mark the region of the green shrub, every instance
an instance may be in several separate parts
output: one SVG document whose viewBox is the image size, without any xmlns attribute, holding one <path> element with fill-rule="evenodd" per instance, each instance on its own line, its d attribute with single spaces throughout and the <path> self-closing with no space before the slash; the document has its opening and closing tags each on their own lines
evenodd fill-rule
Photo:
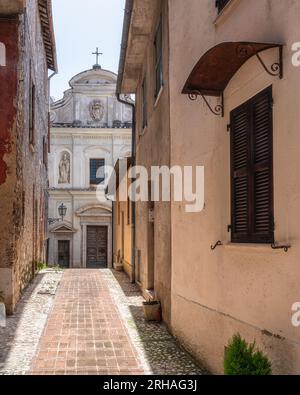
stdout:
<svg viewBox="0 0 300 395">
<path fill-rule="evenodd" d="M 37 265 L 37 270 L 38 272 L 44 270 L 48 269 L 47 268 L 47 264 L 42 262 L 38 262 Z"/>
<path fill-rule="evenodd" d="M 240 334 L 235 334 L 229 343 L 225 353 L 224 367 L 224 371 L 225 375 L 272 375 L 271 364 L 269 360 L 260 350 L 256 349 L 256 343 L 248 344 L 245 340 L 241 338 Z"/>
</svg>

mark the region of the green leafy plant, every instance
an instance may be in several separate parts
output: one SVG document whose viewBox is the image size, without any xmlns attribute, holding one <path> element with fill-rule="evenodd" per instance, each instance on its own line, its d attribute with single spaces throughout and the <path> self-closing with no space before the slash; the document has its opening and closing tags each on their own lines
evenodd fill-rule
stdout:
<svg viewBox="0 0 300 395">
<path fill-rule="evenodd" d="M 43 262 L 38 262 L 37 265 L 37 270 L 39 271 L 46 270 L 47 268 L 47 264 Z"/>
<path fill-rule="evenodd" d="M 248 344 L 245 340 L 241 338 L 240 334 L 235 334 L 229 343 L 225 353 L 224 367 L 224 371 L 225 375 L 271 375 L 272 373 L 271 363 L 267 357 L 259 350 L 256 347 L 256 342 Z"/>
</svg>

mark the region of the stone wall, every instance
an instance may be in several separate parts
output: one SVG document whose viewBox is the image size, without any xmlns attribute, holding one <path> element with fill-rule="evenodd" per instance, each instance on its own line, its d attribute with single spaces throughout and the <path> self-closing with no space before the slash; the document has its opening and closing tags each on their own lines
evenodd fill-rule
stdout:
<svg viewBox="0 0 300 395">
<path fill-rule="evenodd" d="M 1 142 L 0 149 L 0 195 L 1 199 L 0 212 L 1 217 L 0 232 L 0 289 L 4 297 L 8 312 L 12 313 L 22 291 L 35 273 L 36 263 L 44 258 L 45 217 L 44 213 L 47 182 L 47 170 L 43 160 L 44 144 L 47 140 L 48 130 L 48 90 L 47 67 L 39 16 L 36 0 L 28 0 L 26 4 L 26 12 L 19 16 L 5 19 L 1 18 L 0 25 L 1 39 L 6 47 L 7 66 L 0 68 L 0 90 L 1 94 L 0 123 Z M 35 85 L 34 145 L 30 145 L 29 136 L 30 88 L 30 77 Z"/>
</svg>

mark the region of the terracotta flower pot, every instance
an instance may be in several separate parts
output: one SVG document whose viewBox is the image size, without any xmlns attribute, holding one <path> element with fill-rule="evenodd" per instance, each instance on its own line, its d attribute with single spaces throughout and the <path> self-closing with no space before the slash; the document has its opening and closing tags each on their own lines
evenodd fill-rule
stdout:
<svg viewBox="0 0 300 395">
<path fill-rule="evenodd" d="M 151 302 L 143 302 L 143 307 L 145 320 L 148 321 L 152 321 L 161 322 L 162 318 L 161 305 L 159 301 L 155 301 Z"/>
</svg>

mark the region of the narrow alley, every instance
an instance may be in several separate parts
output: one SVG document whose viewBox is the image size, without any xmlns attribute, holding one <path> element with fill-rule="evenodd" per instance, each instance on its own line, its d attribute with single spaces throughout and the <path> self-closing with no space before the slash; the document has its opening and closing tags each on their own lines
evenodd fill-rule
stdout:
<svg viewBox="0 0 300 395">
<path fill-rule="evenodd" d="M 175 389 L 176 380 L 166 376 L 190 376 L 182 381 L 182 387 L 193 381 L 195 393 L 210 376 L 245 376 L 300 375 L 300 180 L 299 129 L 298 125 L 300 81 L 300 0 L 0 0 L 0 376 L 20 376 L 41 391 L 36 382 L 49 375 L 52 385 L 62 375 L 63 381 L 75 383 L 80 376 L 97 376 L 89 381 L 99 383 L 112 374 L 110 389 L 119 390 L 118 382 L 151 382 L 151 376 L 163 375 L 162 384 L 154 377 L 154 390 Z"/>
<path fill-rule="evenodd" d="M 188 354 L 182 350 L 163 324 L 145 322 L 142 309 L 143 299 L 136 285 L 131 284 L 125 274 L 107 269 L 99 270 L 70 270 L 63 271 L 47 270 L 40 272 L 35 281 L 26 291 L 15 315 L 8 318 L 7 328 L 0 330 L 0 347 L 1 353 L 0 374 L 67 375 L 96 375 L 185 374 L 203 374 L 203 372 Z"/>
</svg>

